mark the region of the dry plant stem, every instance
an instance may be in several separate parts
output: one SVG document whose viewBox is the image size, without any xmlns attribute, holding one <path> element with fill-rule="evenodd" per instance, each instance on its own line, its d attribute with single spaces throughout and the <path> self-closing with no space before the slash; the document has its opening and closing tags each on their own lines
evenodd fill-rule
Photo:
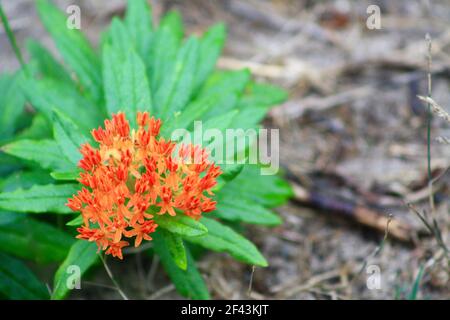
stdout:
<svg viewBox="0 0 450 320">
<path fill-rule="evenodd" d="M 129 300 L 128 298 L 120 288 L 120 287 L 114 277 L 108 265 L 107 264 L 104 256 L 100 254 L 100 258 L 108 275 L 115 287 L 115 288 L 124 300 Z"/>
<path fill-rule="evenodd" d="M 434 237 L 437 243 L 444 253 L 444 256 L 448 259 L 446 260 L 450 260 L 450 258 L 448 254 L 450 250 L 443 240 L 441 231 L 440 230 L 434 217 L 432 217 L 432 221 L 431 223 L 427 220 L 427 216 L 426 215 L 419 212 L 412 204 L 408 203 L 407 205 L 410 210 L 415 213 L 428 230 Z"/>
<path fill-rule="evenodd" d="M 174 290 L 175 288 L 176 287 L 172 284 L 171 284 L 167 286 L 162 288 L 151 295 L 147 297 L 147 300 L 154 300 Z"/>
<path fill-rule="evenodd" d="M 427 186 L 415 192 L 410 193 L 404 196 L 404 202 L 411 203 L 415 203 L 427 198 L 429 198 L 429 194 L 430 192 L 429 187 L 429 183 Z M 437 192 L 442 189 L 445 183 L 440 179 L 445 176 L 450 170 L 450 167 L 448 167 L 440 174 L 431 181 L 431 191 L 433 195 Z"/>
<path fill-rule="evenodd" d="M 427 104 L 429 104 L 431 109 L 431 112 L 438 116 L 439 117 L 450 123 L 450 114 L 441 106 L 435 101 L 432 98 L 428 97 L 420 96 L 419 94 L 418 98 Z"/>
<path fill-rule="evenodd" d="M 295 182 L 291 182 L 294 192 L 294 200 L 312 207 L 325 211 L 339 213 L 345 217 L 349 218 L 364 225 L 372 228 L 380 232 L 386 233 L 386 227 L 389 221 L 390 235 L 396 239 L 405 242 L 411 242 L 416 232 L 412 227 L 403 222 L 386 216 L 382 213 L 363 206 L 345 202 L 341 200 L 328 198 L 326 196 L 316 193 L 312 193 Z"/>
<path fill-rule="evenodd" d="M 249 297 L 251 297 L 252 289 L 253 279 L 255 270 L 255 266 L 252 266 L 252 269 L 250 277 L 249 285 L 247 293 L 248 298 Z"/>
<path fill-rule="evenodd" d="M 158 268 L 159 262 L 159 257 L 155 255 L 154 254 L 152 261 L 149 272 L 148 273 L 146 278 L 146 282 L 149 290 L 153 290 L 154 288 L 154 279 Z"/>
<path fill-rule="evenodd" d="M 428 108 L 427 131 L 427 162 L 428 172 L 429 186 L 428 184 L 429 190 L 429 197 L 430 209 L 434 217 L 435 211 L 434 199 L 432 189 L 432 182 L 431 159 L 431 122 L 432 118 L 431 107 L 430 103 L 428 103 Z M 432 45 L 431 37 L 427 33 L 426 38 L 428 46 L 427 55 L 427 68 L 428 98 L 432 99 L 431 98 L 432 82 L 431 75 L 432 55 L 431 56 Z"/>
<path fill-rule="evenodd" d="M 383 238 L 379 245 L 374 249 L 372 253 L 367 256 L 358 272 L 354 275 L 350 282 L 352 283 L 359 275 L 361 275 L 366 268 L 369 261 L 369 259 L 371 259 L 378 255 L 382 250 L 388 238 L 389 234 L 389 228 L 392 221 L 392 215 L 389 215 L 389 216 L 385 229 L 385 233 Z"/>
<path fill-rule="evenodd" d="M 113 286 L 99 283 L 88 281 L 83 281 L 83 284 L 85 284 L 97 287 L 110 289 L 113 290 L 117 291 L 117 288 Z"/>
<path fill-rule="evenodd" d="M 290 280 L 288 285 L 284 284 L 273 288 L 271 291 L 275 293 L 281 298 L 288 298 L 301 292 L 308 291 L 326 281 L 339 277 L 341 273 L 341 270 L 332 270 L 312 277 L 304 284 L 292 286 L 292 282 Z"/>
</svg>

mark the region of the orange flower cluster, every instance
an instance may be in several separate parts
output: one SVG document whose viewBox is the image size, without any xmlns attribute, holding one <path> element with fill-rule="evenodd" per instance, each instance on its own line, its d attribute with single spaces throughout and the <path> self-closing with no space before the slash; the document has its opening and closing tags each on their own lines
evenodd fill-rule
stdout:
<svg viewBox="0 0 450 320">
<path fill-rule="evenodd" d="M 138 129 L 130 131 L 130 126 L 123 113 L 113 115 L 112 120 L 105 120 L 104 126 L 92 131 L 92 135 L 99 144 L 98 149 L 84 143 L 80 150 L 83 156 L 79 163 L 81 170 L 79 181 L 85 186 L 65 204 L 74 211 L 81 211 L 84 225 L 77 229 L 79 233 L 78 238 L 96 242 L 100 250 L 106 250 L 106 254 L 111 254 L 122 259 L 122 248 L 130 245 L 124 238 L 135 238 L 134 243 L 137 248 L 143 240 L 152 240 L 150 235 L 157 227 L 152 214 L 167 214 L 174 216 L 179 212 L 198 220 L 202 213 L 213 211 L 217 203 L 207 196 L 213 195 L 211 190 L 216 184 L 216 179 L 221 173 L 220 168 L 208 160 L 208 154 L 205 149 L 192 145 L 180 145 L 177 151 L 175 142 L 158 137 L 162 120 L 156 120 L 146 112 L 137 114 Z"/>
</svg>

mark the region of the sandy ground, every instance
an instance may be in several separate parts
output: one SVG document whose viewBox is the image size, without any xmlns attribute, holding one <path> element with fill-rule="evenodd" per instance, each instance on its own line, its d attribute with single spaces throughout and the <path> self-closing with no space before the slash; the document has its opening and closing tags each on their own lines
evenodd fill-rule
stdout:
<svg viewBox="0 0 450 320">
<path fill-rule="evenodd" d="M 432 97 L 443 106 L 450 105 L 449 77 L 450 55 L 450 4 L 446 1 L 325 1 L 289 0 L 195 1 L 151 1 L 157 19 L 167 10 L 176 8 L 182 12 L 188 33 L 200 33 L 213 23 L 224 20 L 228 26 L 228 42 L 218 66 L 229 69 L 250 67 L 257 78 L 284 86 L 290 93 L 289 101 L 273 110 L 265 122 L 267 126 L 280 128 L 281 142 L 280 159 L 285 169 L 307 188 L 312 188 L 328 196 L 363 205 L 372 205 L 383 215 L 392 214 L 394 218 L 416 230 L 424 229 L 423 223 L 406 207 L 405 202 L 413 202 L 416 207 L 429 211 L 427 184 L 426 127 L 427 111 L 416 95 L 427 95 L 427 42 L 424 37 L 428 32 L 432 39 Z M 434 237 L 413 235 L 411 243 L 400 242 L 388 235 L 380 249 L 384 235 L 349 219 L 344 219 L 331 210 L 312 210 L 293 201 L 278 210 L 286 223 L 275 229 L 250 227 L 246 235 L 256 242 L 271 264 L 268 268 L 254 270 L 252 290 L 247 296 L 253 268 L 235 262 L 223 254 L 208 254 L 201 259 L 200 266 L 215 299 L 251 298 L 260 299 L 402 299 L 408 297 L 421 266 L 426 265 L 417 299 L 450 299 L 449 270 Z M 164 275 L 158 262 L 136 253 L 127 264 L 111 262 L 112 269 L 125 292 L 132 298 L 179 298 Z M 4 5 L 21 47 L 30 36 L 54 48 L 38 20 L 31 0 L 5 0 Z M 432 171 L 441 175 L 435 195 L 436 207 L 433 213 L 446 242 L 450 222 L 448 208 L 448 175 L 444 173 L 450 163 L 450 146 L 432 141 Z M 94 44 L 98 41 L 99 32 L 114 14 L 124 14 L 124 1 L 56 1 L 63 9 L 70 3 L 79 3 L 82 13 L 82 28 Z M 110 283 L 102 269 L 93 274 L 74 298 L 118 298 L 117 292 L 97 285 Z M 0 30 L 0 72 L 14 70 L 18 65 L 8 45 L 4 32 Z M 381 30 L 370 30 L 366 27 L 367 9 L 371 3 L 381 7 Z M 450 136 L 450 125 L 435 117 L 432 122 L 432 137 Z M 381 288 L 369 289 L 371 270 L 380 270 Z"/>
</svg>

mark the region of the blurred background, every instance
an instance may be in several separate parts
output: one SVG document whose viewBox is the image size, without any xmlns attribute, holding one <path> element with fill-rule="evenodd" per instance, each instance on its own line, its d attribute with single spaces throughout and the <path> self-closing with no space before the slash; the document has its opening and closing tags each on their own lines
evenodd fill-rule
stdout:
<svg viewBox="0 0 450 320">
<path fill-rule="evenodd" d="M 255 270 L 224 255 L 212 254 L 205 256 L 199 264 L 215 299 L 251 298 L 292 299 L 450 299 L 448 260 L 442 259 L 443 249 L 414 212 L 425 210 L 435 218 L 444 242 L 448 240 L 450 222 L 448 206 L 450 146 L 437 142 L 436 137 L 450 137 L 449 125 L 437 117 L 432 120 L 431 167 L 435 182 L 433 190 L 434 210 L 430 210 L 427 171 L 427 108 L 416 96 L 429 94 L 428 73 L 432 76 L 431 97 L 445 107 L 450 105 L 450 1 L 404 0 L 390 1 L 226 0 L 152 1 L 153 12 L 156 22 L 165 11 L 176 9 L 182 13 L 188 34 L 200 34 L 215 22 L 225 22 L 228 28 L 228 40 L 218 66 L 224 69 L 250 68 L 255 78 L 283 86 L 290 94 L 289 101 L 273 110 L 264 122 L 267 127 L 280 128 L 280 159 L 284 172 L 295 188 L 296 197 L 287 205 L 277 210 L 286 222 L 275 229 L 251 227 L 247 236 L 254 241 L 268 259 L 270 267 Z M 139 292 L 148 287 L 155 292 L 151 298 L 179 298 L 156 261 L 147 261 L 138 255 L 127 263 L 111 262 L 113 270 L 118 273 L 125 292 Z M 19 44 L 23 49 L 27 38 L 39 39 L 57 55 L 55 47 L 39 21 L 32 0 L 2 0 L 3 5 Z M 56 1 L 57 5 L 65 11 L 68 5 L 75 4 L 81 7 L 81 28 L 95 47 L 102 31 L 114 15 L 124 15 L 125 1 L 114 0 L 84 1 Z M 116 293 L 98 285 L 109 281 L 101 269 L 73 298 L 117 298 Z M 0 31 L 0 72 L 13 71 L 19 67 L 2 27 Z M 366 12 L 370 4 L 380 7 L 380 29 L 369 29 L 367 23 L 374 12 Z M 416 283 L 420 289 L 412 296 Z"/>
</svg>

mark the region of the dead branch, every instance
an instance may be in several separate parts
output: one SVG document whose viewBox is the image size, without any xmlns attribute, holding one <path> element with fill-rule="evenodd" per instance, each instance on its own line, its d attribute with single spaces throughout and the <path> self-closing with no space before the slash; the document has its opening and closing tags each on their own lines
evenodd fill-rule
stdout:
<svg viewBox="0 0 450 320">
<path fill-rule="evenodd" d="M 291 182 L 294 192 L 294 200 L 304 205 L 315 208 L 330 214 L 337 214 L 371 228 L 379 232 L 385 233 L 386 227 L 390 218 L 389 216 L 382 212 L 372 209 L 368 207 L 332 197 L 316 192 L 311 192 L 297 183 Z M 389 231 L 391 236 L 396 239 L 403 242 L 411 242 L 417 232 L 413 227 L 397 219 L 393 218 L 389 223 Z"/>
</svg>

